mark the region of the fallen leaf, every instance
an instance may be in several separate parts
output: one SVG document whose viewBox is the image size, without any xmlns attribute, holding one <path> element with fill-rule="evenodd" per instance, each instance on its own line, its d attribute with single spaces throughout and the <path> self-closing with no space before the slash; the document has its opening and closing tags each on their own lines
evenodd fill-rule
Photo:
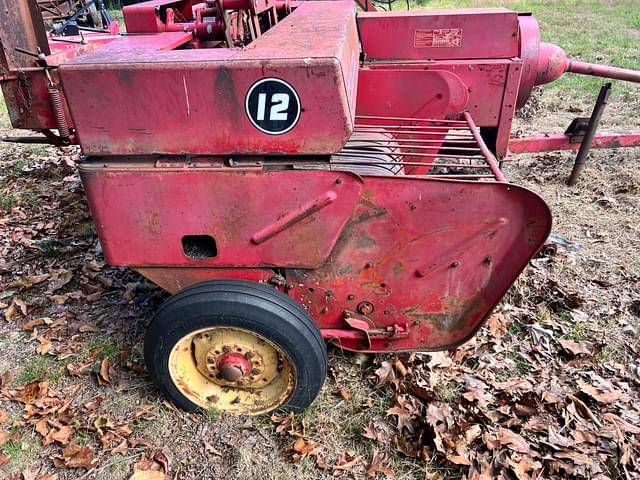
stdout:
<svg viewBox="0 0 640 480">
<path fill-rule="evenodd" d="M 384 475 L 390 479 L 395 479 L 395 473 L 389 468 L 385 464 L 388 460 L 387 454 L 381 454 L 378 449 L 374 449 L 371 461 L 367 468 L 366 473 L 369 478 L 375 478 L 379 472 Z"/>
<path fill-rule="evenodd" d="M 395 381 L 396 377 L 393 367 L 393 364 L 389 361 L 383 361 L 378 369 L 375 370 L 375 374 L 378 378 L 377 385 L 375 386 L 379 387 L 388 383 L 392 383 Z"/>
<path fill-rule="evenodd" d="M 36 432 L 40 434 L 41 436 L 46 437 L 49 433 L 50 429 L 46 418 L 42 418 L 38 420 L 39 421 L 35 424 L 35 428 Z"/>
<path fill-rule="evenodd" d="M 43 337 L 39 337 L 38 340 L 39 344 L 36 348 L 36 352 L 40 355 L 44 355 L 48 353 L 53 347 L 53 345 L 51 341 L 47 338 Z"/>
<path fill-rule="evenodd" d="M 587 355 L 593 355 L 593 345 L 588 342 L 577 342 L 572 340 L 566 339 L 560 339 L 559 342 L 564 349 L 568 351 L 574 355 L 578 355 L 582 354 Z"/>
<path fill-rule="evenodd" d="M 312 442 L 306 442 L 302 437 L 298 437 L 294 443 L 292 447 L 293 451 L 300 454 L 308 454 L 312 452 L 316 448 L 316 444 Z"/>
<path fill-rule="evenodd" d="M 38 326 L 49 325 L 54 322 L 50 319 L 51 318 L 45 317 L 41 318 L 37 318 L 32 320 L 25 323 L 22 327 L 24 330 L 31 331 Z"/>
<path fill-rule="evenodd" d="M 14 317 L 17 312 L 15 302 L 12 302 L 9 306 L 5 311 L 4 313 L 4 317 L 6 321 L 10 321 Z"/>
<path fill-rule="evenodd" d="M 93 450 L 87 446 L 82 447 L 74 442 L 70 442 L 62 451 L 62 455 L 55 458 L 62 461 L 65 468 L 83 468 L 90 469 L 95 468 L 97 461 L 94 457 Z"/>
<path fill-rule="evenodd" d="M 62 288 L 70 282 L 73 278 L 73 272 L 69 270 L 63 269 L 51 271 L 50 278 L 48 288 L 48 292 L 52 293 Z"/>
<path fill-rule="evenodd" d="M 351 397 L 351 394 L 345 389 L 339 389 L 338 392 L 338 396 L 339 396 L 343 399 L 348 401 Z"/>
<path fill-rule="evenodd" d="M 611 403 L 618 400 L 628 401 L 630 396 L 619 390 L 614 390 L 607 392 L 594 386 L 581 381 L 579 381 L 578 384 L 582 392 L 590 396 L 600 403 L 607 404 Z"/>
<path fill-rule="evenodd" d="M 104 358 L 101 362 L 99 372 L 97 377 L 99 385 L 107 385 L 110 383 L 109 370 L 109 362 L 108 358 Z"/>
<path fill-rule="evenodd" d="M 167 475 L 160 471 L 148 470 L 140 470 L 134 472 L 128 480 L 167 480 Z"/>
<path fill-rule="evenodd" d="M 429 352 L 430 360 L 427 364 L 429 368 L 433 369 L 437 367 L 442 368 L 448 368 L 452 366 L 453 362 L 447 352 L 439 351 L 441 352 Z"/>
<path fill-rule="evenodd" d="M 474 442 L 481 434 L 481 429 L 480 425 L 477 424 L 470 427 L 466 430 L 465 431 L 465 439 L 468 444 L 470 444 Z"/>
<path fill-rule="evenodd" d="M 70 426 L 63 426 L 58 430 L 51 430 L 44 440 L 43 445 L 48 445 L 56 442 L 63 446 L 69 445 L 70 439 L 74 432 L 73 428 Z"/>
<path fill-rule="evenodd" d="M 615 424 L 623 431 L 629 433 L 638 435 L 640 432 L 640 427 L 632 424 L 624 420 L 618 416 L 612 413 L 603 413 L 602 417 L 603 419 Z"/>
<path fill-rule="evenodd" d="M 506 446 L 511 449 L 517 452 L 522 453 L 530 453 L 530 446 L 528 442 L 520 435 L 508 429 L 500 428 L 497 435 L 499 440 L 500 444 Z"/>
<path fill-rule="evenodd" d="M 26 303 L 22 300 L 18 298 L 14 298 L 13 302 L 19 309 L 23 316 L 27 316 L 28 312 L 28 307 Z"/>
<path fill-rule="evenodd" d="M 346 452 L 342 452 L 338 459 L 336 463 L 332 468 L 335 470 L 351 470 L 355 465 L 359 463 L 359 458 Z"/>
<path fill-rule="evenodd" d="M 48 391 L 48 383 L 45 381 L 36 380 L 25 385 L 9 391 L 9 395 L 12 400 L 24 403 L 30 402 L 35 399 L 39 399 L 45 397 Z"/>
</svg>

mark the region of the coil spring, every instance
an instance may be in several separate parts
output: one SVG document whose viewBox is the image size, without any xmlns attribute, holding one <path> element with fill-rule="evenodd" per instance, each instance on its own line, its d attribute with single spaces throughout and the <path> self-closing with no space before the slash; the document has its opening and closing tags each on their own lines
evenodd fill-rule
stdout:
<svg viewBox="0 0 640 480">
<path fill-rule="evenodd" d="M 62 101 L 61 95 L 59 90 L 54 88 L 49 88 L 48 92 L 51 104 L 55 117 L 57 128 L 59 132 L 60 137 L 64 138 L 68 138 L 70 135 L 70 131 L 65 114 Z"/>
</svg>

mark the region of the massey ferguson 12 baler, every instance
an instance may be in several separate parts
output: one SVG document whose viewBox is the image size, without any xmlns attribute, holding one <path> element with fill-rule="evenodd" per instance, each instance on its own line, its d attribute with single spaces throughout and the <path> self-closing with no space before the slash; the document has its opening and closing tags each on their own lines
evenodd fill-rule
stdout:
<svg viewBox="0 0 640 480">
<path fill-rule="evenodd" d="M 535 18 L 499 8 L 374 13 L 373 4 L 344 1 L 230 0 L 153 0 L 124 8 L 126 35 L 114 23 L 107 32 L 87 32 L 75 37 L 47 36 L 34 0 L 1 0 L 2 88 L 14 127 L 39 131 L 42 136 L 11 138 L 15 141 L 80 145 L 83 156 L 79 169 L 107 263 L 132 268 L 173 294 L 161 307 L 144 338 L 148 371 L 176 404 L 185 409 L 212 408 L 247 414 L 262 413 L 281 406 L 304 407 L 314 399 L 326 377 L 326 342 L 348 350 L 366 352 L 432 351 L 452 348 L 471 338 L 543 243 L 551 230 L 551 215 L 544 201 L 529 190 L 507 182 L 498 165 L 516 143 L 519 151 L 575 147 L 567 135 L 510 140 L 511 125 L 516 109 L 524 105 L 534 86 L 546 83 L 569 71 L 639 81 L 637 72 L 569 61 L 561 49 L 541 42 Z M 639 134 L 589 136 L 595 146 L 639 144 Z"/>
</svg>

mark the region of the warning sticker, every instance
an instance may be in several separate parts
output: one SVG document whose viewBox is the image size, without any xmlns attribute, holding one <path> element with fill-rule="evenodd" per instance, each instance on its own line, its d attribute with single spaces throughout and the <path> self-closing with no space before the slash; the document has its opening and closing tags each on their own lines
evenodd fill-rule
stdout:
<svg viewBox="0 0 640 480">
<path fill-rule="evenodd" d="M 433 29 L 425 30 L 420 29 L 415 30 L 414 41 L 414 47 L 417 48 L 445 47 L 460 47 L 462 44 L 462 29 Z"/>
</svg>

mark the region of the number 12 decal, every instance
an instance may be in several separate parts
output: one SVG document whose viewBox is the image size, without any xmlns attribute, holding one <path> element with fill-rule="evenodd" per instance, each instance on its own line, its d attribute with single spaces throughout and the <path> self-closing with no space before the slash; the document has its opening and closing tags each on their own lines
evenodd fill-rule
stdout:
<svg viewBox="0 0 640 480">
<path fill-rule="evenodd" d="M 265 78 L 255 83 L 248 91 L 245 102 L 246 113 L 254 126 L 264 133 L 275 135 L 286 133 L 296 125 L 299 119 L 301 110 L 298 94 L 288 82 L 275 78 Z"/>
<path fill-rule="evenodd" d="M 269 120 L 286 121 L 288 118 L 287 110 L 289 105 L 290 98 L 289 94 L 283 93 L 276 93 L 271 96 L 271 105 L 270 109 Z M 261 121 L 265 120 L 265 109 L 267 101 L 267 93 L 260 93 L 258 96 L 258 105 L 257 120 Z"/>
</svg>

